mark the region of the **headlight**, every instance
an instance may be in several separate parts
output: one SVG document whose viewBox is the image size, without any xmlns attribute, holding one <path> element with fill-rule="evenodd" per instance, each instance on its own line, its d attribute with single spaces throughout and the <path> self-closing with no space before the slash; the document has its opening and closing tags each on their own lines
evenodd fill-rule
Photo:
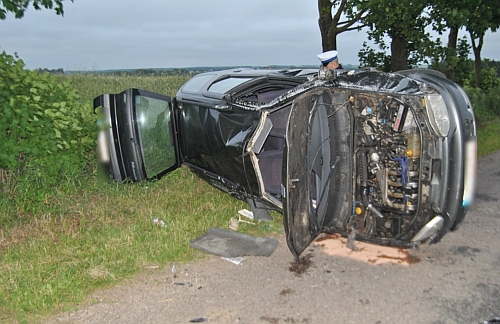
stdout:
<svg viewBox="0 0 500 324">
<path fill-rule="evenodd" d="M 425 94 L 426 109 L 431 125 L 434 131 L 438 134 L 444 137 L 447 136 L 450 128 L 450 124 L 449 117 L 447 110 L 446 105 L 441 95 L 433 94 Z"/>
</svg>

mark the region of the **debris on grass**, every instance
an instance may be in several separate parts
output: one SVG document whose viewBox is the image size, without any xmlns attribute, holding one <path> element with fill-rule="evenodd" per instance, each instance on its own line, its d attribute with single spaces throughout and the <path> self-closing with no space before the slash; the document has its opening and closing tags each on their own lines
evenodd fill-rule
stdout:
<svg viewBox="0 0 500 324">
<path fill-rule="evenodd" d="M 164 227 L 166 227 L 166 223 L 164 221 L 157 218 L 153 218 L 152 220 L 154 225 L 162 227 L 166 228 Z"/>
</svg>

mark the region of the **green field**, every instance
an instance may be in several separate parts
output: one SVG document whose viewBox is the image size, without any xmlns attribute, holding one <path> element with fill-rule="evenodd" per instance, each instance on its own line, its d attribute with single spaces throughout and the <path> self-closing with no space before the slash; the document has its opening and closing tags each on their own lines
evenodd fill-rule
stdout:
<svg viewBox="0 0 500 324">
<path fill-rule="evenodd" d="M 146 267 L 156 266 L 161 267 L 175 261 L 179 262 L 203 257 L 202 253 L 190 247 L 189 242 L 213 226 L 226 228 L 231 217 L 247 205 L 208 185 L 184 167 L 158 181 L 139 184 L 121 184 L 97 182 L 94 163 L 88 169 L 68 177 L 63 183 L 59 183 L 54 193 L 45 195 L 41 212 L 31 212 L 18 206 L 4 206 L 0 212 L 0 220 L 5 219 L 0 230 L 0 322 L 7 323 L 43 321 L 44 316 L 74 308 L 94 290 L 112 285 L 139 272 Z M 104 92 L 117 93 L 131 87 L 135 87 L 174 96 L 177 90 L 189 77 L 185 75 L 164 77 L 153 76 L 143 77 L 130 77 L 92 74 L 57 75 L 59 82 L 70 81 L 81 96 L 82 104 L 90 119 L 95 122 L 91 102 L 94 97 Z M 479 137 L 479 154 L 487 154 L 500 149 L 498 138 L 500 129 L 497 115 L 483 117 Z M 282 233 L 282 216 L 273 212 L 274 221 L 256 226 L 242 224 L 241 231 L 255 235 L 272 235 Z M 165 226 L 158 226 L 154 219 L 164 222 Z M 96 160 L 93 152 L 90 160 Z"/>
<path fill-rule="evenodd" d="M 111 74 L 105 74 L 88 73 L 84 74 L 77 74 L 55 75 L 55 77 L 62 82 L 66 81 L 70 81 L 83 99 L 90 100 L 103 93 L 118 93 L 128 88 L 137 88 L 150 91 L 155 92 L 169 96 L 175 96 L 177 91 L 190 77 L 189 75 L 165 76 L 122 76 Z"/>
</svg>

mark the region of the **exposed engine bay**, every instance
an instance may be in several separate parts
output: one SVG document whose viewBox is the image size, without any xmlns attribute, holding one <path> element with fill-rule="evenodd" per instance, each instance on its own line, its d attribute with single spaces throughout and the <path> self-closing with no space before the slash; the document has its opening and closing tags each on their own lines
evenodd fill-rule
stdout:
<svg viewBox="0 0 500 324">
<path fill-rule="evenodd" d="M 352 208 L 345 208 L 353 212 L 342 215 L 335 215 L 331 222 L 321 225 L 328 229 L 331 225 L 334 233 L 340 231 L 346 234 L 355 230 L 358 238 L 382 244 L 386 241 L 408 247 L 411 239 L 425 222 L 434 216 L 430 208 L 432 170 L 438 165 L 422 148 L 431 146 L 435 138 L 429 126 L 423 97 L 418 95 L 395 95 L 349 90 L 331 93 L 331 104 L 327 110 L 329 127 L 332 132 L 335 128 L 333 119 L 341 116 L 339 109 L 348 111 L 342 115 L 351 115 L 341 122 L 351 121 L 352 134 L 338 133 L 331 132 L 330 136 L 344 136 L 351 137 L 352 171 L 353 176 L 351 194 Z M 261 132 L 266 139 L 262 148 L 257 152 L 258 164 L 267 196 L 280 198 L 281 168 L 283 149 L 283 139 L 278 144 L 277 139 L 283 138 L 291 106 L 286 106 L 270 113 L 267 120 L 270 130 Z M 313 209 L 318 209 L 316 202 L 317 196 L 311 198 Z M 333 155 L 338 154 L 332 149 Z"/>
<path fill-rule="evenodd" d="M 431 163 L 425 160 L 422 148 L 430 144 L 424 143 L 429 137 L 429 129 L 426 125 L 425 107 L 421 106 L 425 103 L 417 96 L 396 97 L 365 92 L 351 94 L 349 99 L 354 121 L 354 134 L 353 203 L 352 214 L 346 225 L 348 231 L 355 230 L 357 234 L 368 240 L 373 239 L 381 243 L 380 240 L 401 240 L 402 245 L 407 244 L 418 228 L 429 217 L 430 181 Z"/>
<path fill-rule="evenodd" d="M 272 87 L 266 84 L 255 85 L 250 92 L 243 92 L 231 97 L 231 103 L 245 109 L 260 109 L 265 112 L 256 132 L 248 146 L 263 198 L 272 204 L 281 207 L 285 197 L 290 207 L 305 198 L 309 200 L 309 207 L 300 212 L 291 211 L 297 221 L 289 226 L 294 228 L 307 228 L 310 233 L 327 232 L 336 233 L 377 244 L 410 247 L 423 242 L 438 242 L 444 233 L 441 229 L 445 226 L 451 228 L 447 211 L 442 208 L 456 198 L 447 196 L 449 166 L 442 161 L 449 161 L 447 136 L 452 135 L 447 105 L 454 105 L 448 98 L 444 99 L 438 90 L 428 84 L 405 80 L 397 83 L 390 79 L 373 80 L 360 74 L 358 79 L 347 77 L 331 82 L 339 87 L 332 91 L 327 81 L 317 80 L 285 93 L 286 87 Z M 285 193 L 302 187 L 307 184 L 303 195 L 292 198 Z M 297 181 L 296 185 L 290 185 L 282 176 L 284 169 L 290 181 Z M 308 173 L 307 179 L 299 180 L 303 173 Z M 461 184 L 452 180 L 454 187 Z M 307 169 L 299 166 L 307 163 Z M 309 215 L 307 221 L 301 215 Z"/>
</svg>

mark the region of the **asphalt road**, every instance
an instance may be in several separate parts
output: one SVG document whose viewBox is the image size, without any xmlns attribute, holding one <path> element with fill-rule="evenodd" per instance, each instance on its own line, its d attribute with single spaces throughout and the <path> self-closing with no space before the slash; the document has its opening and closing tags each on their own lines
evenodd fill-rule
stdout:
<svg viewBox="0 0 500 324">
<path fill-rule="evenodd" d="M 305 264 L 302 275 L 291 270 L 293 258 L 286 245 L 284 235 L 280 235 L 277 250 L 269 257 L 247 257 L 241 264 L 237 265 L 214 256 L 192 263 L 177 265 L 173 274 L 171 264 L 162 269 L 147 269 L 137 277 L 108 290 L 96 292 L 88 303 L 73 312 L 59 314 L 45 322 L 50 323 L 180 323 L 201 322 L 224 323 L 437 323 L 479 323 L 500 316 L 500 201 L 500 152 L 479 160 L 477 201 L 474 209 L 469 213 L 460 229 L 445 236 L 440 243 L 409 251 L 406 261 L 377 264 L 371 259 L 363 261 L 349 256 L 331 255 L 322 244 L 312 244 L 304 254 L 311 264 Z"/>
</svg>

